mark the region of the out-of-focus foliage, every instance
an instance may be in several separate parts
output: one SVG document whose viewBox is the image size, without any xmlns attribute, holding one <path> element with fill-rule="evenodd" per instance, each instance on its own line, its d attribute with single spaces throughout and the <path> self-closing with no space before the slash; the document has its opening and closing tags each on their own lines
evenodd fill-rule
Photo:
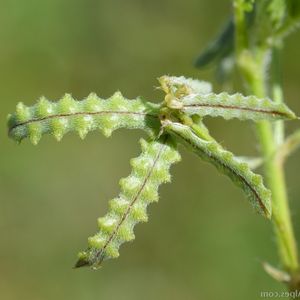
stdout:
<svg viewBox="0 0 300 300">
<path fill-rule="evenodd" d="M 249 46 L 257 51 L 261 46 L 265 49 L 281 46 L 283 39 L 295 31 L 296 28 L 300 26 L 300 5 L 298 0 L 271 0 L 251 1 L 237 0 L 233 2 L 242 8 L 246 13 L 246 23 L 249 42 Z M 208 45 L 199 55 L 195 62 L 195 66 L 201 69 L 207 66 L 214 66 L 216 70 L 215 74 L 218 81 L 224 83 L 227 79 L 231 77 L 235 66 L 234 55 L 234 36 L 235 26 L 232 16 L 228 20 L 223 26 L 220 32 Z"/>
</svg>

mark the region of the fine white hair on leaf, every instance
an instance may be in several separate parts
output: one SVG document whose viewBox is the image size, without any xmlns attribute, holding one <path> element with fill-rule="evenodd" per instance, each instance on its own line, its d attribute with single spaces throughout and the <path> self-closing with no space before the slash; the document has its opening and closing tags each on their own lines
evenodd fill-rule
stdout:
<svg viewBox="0 0 300 300">
<path fill-rule="evenodd" d="M 119 249 L 120 245 L 135 238 L 133 229 L 136 224 L 140 222 L 146 222 L 148 218 L 147 213 L 147 207 L 150 203 L 158 201 L 158 189 L 161 184 L 170 181 L 170 176 L 169 172 L 170 166 L 180 160 L 180 156 L 176 148 L 175 140 L 168 135 L 164 135 L 158 140 L 147 141 L 142 139 L 141 142 L 142 150 L 142 154 L 138 157 L 131 160 L 132 171 L 130 175 L 120 180 L 121 191 L 118 197 L 111 200 L 109 206 L 109 212 L 103 217 L 98 219 L 98 223 L 99 231 L 93 236 L 88 239 L 88 248 L 84 251 L 79 253 L 78 260 L 75 267 L 90 266 L 95 269 L 101 267 L 102 262 L 108 259 L 119 257 Z"/>
<path fill-rule="evenodd" d="M 253 173 L 247 163 L 242 162 L 238 159 L 230 152 L 226 150 L 219 144 L 215 141 L 207 141 L 200 138 L 196 135 L 190 127 L 179 123 L 172 122 L 167 120 L 164 125 L 165 130 L 172 135 L 178 138 L 179 141 L 198 155 L 204 160 L 212 164 L 222 173 L 230 178 L 237 186 L 242 188 L 246 195 L 249 201 L 257 212 L 268 218 L 271 218 L 271 192 L 264 186 L 262 178 L 260 175 Z"/>
<path fill-rule="evenodd" d="M 241 120 L 254 120 L 252 121 L 265 120 L 294 119 L 296 118 L 295 114 L 283 103 L 276 103 L 267 98 L 261 99 L 254 96 L 243 96 L 242 94 L 238 93 L 230 95 L 230 94 L 224 92 L 219 94 L 212 93 L 204 95 L 196 94 L 187 95 L 181 99 L 183 112 L 189 115 L 198 115 L 202 117 L 208 116 L 217 117 L 222 117 L 225 119 L 237 118 Z"/>
<path fill-rule="evenodd" d="M 30 107 L 20 103 L 17 106 L 16 112 L 8 117 L 9 136 L 19 142 L 28 137 L 33 144 L 37 144 L 44 134 L 52 134 L 57 140 L 61 140 L 66 133 L 73 131 L 77 132 L 81 138 L 85 138 L 88 133 L 94 130 L 100 130 L 106 136 L 110 136 L 113 131 L 119 128 L 140 129 L 147 131 L 150 135 L 155 136 L 159 126 L 159 122 L 157 114 L 159 107 L 158 105 L 146 102 L 139 98 L 134 100 L 129 100 L 123 97 L 120 92 L 116 92 L 113 96 L 105 100 L 92 93 L 86 99 L 79 101 L 73 99 L 71 95 L 67 94 L 61 98 L 58 102 L 52 102 L 43 97 L 34 105 Z"/>
</svg>

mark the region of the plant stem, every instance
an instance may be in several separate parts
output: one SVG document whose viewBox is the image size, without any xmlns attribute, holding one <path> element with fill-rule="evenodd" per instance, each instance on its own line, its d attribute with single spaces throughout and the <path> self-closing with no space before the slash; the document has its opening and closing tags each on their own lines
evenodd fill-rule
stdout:
<svg viewBox="0 0 300 300">
<path fill-rule="evenodd" d="M 274 101 L 278 103 L 283 103 L 284 101 L 283 97 L 281 71 L 281 61 L 280 57 L 281 51 L 280 46 L 277 46 L 273 48 L 272 60 L 272 75 L 273 79 L 272 90 L 272 96 Z M 281 120 L 275 122 L 274 127 L 274 134 L 275 138 L 276 146 L 280 146 L 284 141 L 284 133 L 285 135 L 284 122 Z"/>
<path fill-rule="evenodd" d="M 234 18 L 235 24 L 239 24 L 235 27 L 236 35 L 235 33 L 235 38 L 236 50 L 240 53 L 243 49 L 247 48 L 247 37 L 246 33 L 245 14 L 243 6 L 243 0 L 233 0 L 234 12 L 235 13 Z"/>
<path fill-rule="evenodd" d="M 272 192 L 273 218 L 272 216 L 274 230 L 276 237 L 278 250 L 281 262 L 286 270 L 290 273 L 293 279 L 295 273 L 299 271 L 298 254 L 290 214 L 286 189 L 286 185 L 283 165 L 273 155 L 279 142 L 283 140 L 284 124 L 276 123 L 274 132 L 270 122 L 266 121 L 257 122 L 256 128 L 257 134 L 261 149 L 262 155 L 265 161 L 264 170 L 268 185 Z M 236 58 L 239 69 L 249 89 L 250 93 L 262 98 L 267 96 L 266 87 L 266 60 L 269 53 L 268 49 L 257 49 L 259 48 L 250 49 L 246 47 L 247 43 L 243 42 L 239 35 L 248 36 L 244 25 L 245 14 L 240 11 L 236 4 L 235 9 L 236 41 Z M 282 101 L 282 96 L 278 92 L 278 88 L 281 88 L 278 79 L 276 82 L 275 91 L 277 88 L 277 101 Z"/>
<path fill-rule="evenodd" d="M 282 263 L 287 270 L 294 273 L 298 268 L 298 258 L 296 244 L 292 226 L 288 202 L 284 172 L 283 166 L 280 162 L 276 161 L 276 157 L 272 159 L 272 155 L 276 150 L 276 140 L 279 140 L 278 133 L 281 135 L 282 128 L 279 127 L 280 131 L 278 130 L 273 131 L 270 122 L 266 121 L 262 121 L 257 124 L 257 133 L 261 148 L 262 153 L 265 159 L 265 164 L 264 168 L 268 183 L 272 193 L 273 218 L 273 222 L 278 245 L 279 253 Z M 265 73 L 262 69 L 260 81 L 257 78 L 257 73 L 253 78 L 252 82 L 248 82 L 252 93 L 259 97 L 265 97 L 266 95 L 264 81 L 265 83 Z"/>
</svg>

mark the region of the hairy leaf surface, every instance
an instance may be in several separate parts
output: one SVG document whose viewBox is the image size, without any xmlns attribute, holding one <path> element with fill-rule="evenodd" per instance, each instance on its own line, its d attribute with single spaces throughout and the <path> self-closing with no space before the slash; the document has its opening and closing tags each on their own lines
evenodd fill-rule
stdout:
<svg viewBox="0 0 300 300">
<path fill-rule="evenodd" d="M 148 103 L 140 99 L 132 100 L 125 99 L 120 92 L 116 92 L 113 96 L 106 100 L 101 99 L 94 94 L 90 94 L 85 100 L 79 101 L 74 100 L 68 93 L 59 102 L 51 102 L 42 97 L 35 105 L 30 107 L 26 106 L 22 103 L 19 103 L 15 113 L 9 116 L 8 120 L 9 132 L 10 137 L 19 142 L 28 136 L 33 144 L 37 144 L 44 134 L 52 134 L 57 140 L 61 140 L 64 135 L 71 131 L 76 131 L 83 139 L 90 131 L 98 129 L 102 131 L 105 136 L 110 136 L 113 131 L 119 128 L 137 128 L 146 130 L 149 134 L 153 134 L 160 124 L 157 117 L 158 105 Z"/>
<path fill-rule="evenodd" d="M 164 135 L 159 141 L 149 141 L 141 140 L 142 154 L 131 161 L 132 171 L 129 177 L 120 180 L 121 192 L 118 197 L 110 201 L 108 213 L 103 217 L 98 219 L 99 232 L 88 239 L 88 249 L 79 254 L 79 259 L 76 265 L 78 267 L 89 265 L 96 269 L 100 267 L 102 262 L 105 260 L 118 257 L 120 245 L 135 238 L 133 230 L 135 225 L 140 222 L 146 222 L 148 218 L 146 209 L 149 203 L 158 202 L 158 189 L 160 184 L 170 181 L 169 169 L 172 164 L 180 160 L 180 156 L 172 139 L 169 135 Z"/>
<path fill-rule="evenodd" d="M 221 145 L 214 141 L 206 141 L 201 139 L 194 133 L 190 127 L 177 123 L 166 120 L 163 127 L 171 134 L 178 138 L 184 145 L 191 149 L 204 160 L 216 166 L 218 170 L 229 177 L 235 184 L 243 189 L 248 199 L 256 211 L 269 219 L 271 216 L 271 192 L 263 186 L 263 181 L 261 176 L 253 173 L 250 169 L 248 165 L 235 158 L 231 152 L 224 150 Z"/>
<path fill-rule="evenodd" d="M 256 121 L 261 120 L 293 119 L 297 117 L 295 115 L 284 103 L 276 103 L 268 99 L 260 99 L 254 96 L 244 96 L 238 93 L 236 94 L 230 95 L 226 93 L 217 94 L 211 93 L 204 95 L 193 94 L 182 98 L 183 107 L 182 111 L 190 115 L 209 116 L 216 117 L 220 116 L 226 119 L 237 118 L 243 120 L 248 119 Z"/>
</svg>

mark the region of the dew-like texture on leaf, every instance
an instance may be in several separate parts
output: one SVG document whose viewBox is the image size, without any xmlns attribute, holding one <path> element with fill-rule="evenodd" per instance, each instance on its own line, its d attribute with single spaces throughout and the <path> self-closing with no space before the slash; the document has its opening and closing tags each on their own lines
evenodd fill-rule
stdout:
<svg viewBox="0 0 300 300">
<path fill-rule="evenodd" d="M 67 94 L 58 102 L 49 102 L 46 98 L 42 98 L 34 105 L 30 107 L 26 106 L 22 103 L 17 104 L 16 112 L 8 117 L 9 136 L 19 142 L 25 138 L 29 138 L 33 144 L 37 144 L 44 134 L 52 134 L 57 140 L 61 140 L 64 135 L 71 131 L 77 132 L 81 138 L 84 138 L 88 132 L 98 129 L 106 136 L 110 136 L 113 131 L 119 128 L 137 128 L 146 130 L 150 134 L 154 134 L 159 125 L 157 114 L 158 106 L 144 101 L 140 99 L 133 100 L 129 100 L 123 97 L 121 93 L 117 92 L 107 100 L 102 99 L 91 93 L 87 98 L 81 101 L 74 100 L 71 95 Z"/>
<path fill-rule="evenodd" d="M 170 136 L 166 135 L 159 140 L 155 141 L 147 141 L 143 139 L 141 141 L 142 152 L 140 156 L 131 160 L 132 172 L 128 177 L 120 180 L 121 191 L 118 197 L 109 201 L 109 211 L 105 216 L 98 219 L 98 225 L 99 229 L 98 233 L 88 239 L 88 247 L 86 251 L 79 253 L 79 258 L 76 267 L 90 265 L 95 269 L 99 268 L 104 260 L 118 257 L 120 245 L 135 238 L 133 229 L 136 224 L 140 222 L 146 222 L 148 218 L 147 211 L 147 207 L 150 203 L 158 201 L 158 189 L 160 184 L 170 181 L 169 167 L 180 160 L 180 156 L 176 148 L 175 143 Z"/>
<path fill-rule="evenodd" d="M 169 121 L 165 121 L 164 127 L 168 132 L 176 137 L 186 146 L 191 149 L 204 160 L 212 164 L 222 173 L 226 175 L 238 186 L 243 189 L 248 199 L 256 211 L 269 219 L 271 216 L 271 194 L 269 190 L 265 188 L 263 181 L 261 176 L 256 174 L 251 171 L 247 163 L 242 162 L 238 159 L 230 152 L 224 149 L 221 145 L 214 141 L 206 141 L 201 139 L 194 133 L 190 127 Z"/>
<path fill-rule="evenodd" d="M 231 95 L 227 93 L 223 93 L 217 94 L 211 93 L 206 95 L 192 94 L 181 99 L 183 106 L 182 111 L 190 115 L 208 116 L 217 117 L 222 117 L 225 119 L 237 118 L 243 120 L 247 120 L 247 119 L 256 121 L 261 120 L 293 119 L 297 117 L 295 115 L 284 103 L 276 103 L 266 98 L 265 99 L 261 99 L 254 96 L 244 96 L 238 93 Z"/>
</svg>

